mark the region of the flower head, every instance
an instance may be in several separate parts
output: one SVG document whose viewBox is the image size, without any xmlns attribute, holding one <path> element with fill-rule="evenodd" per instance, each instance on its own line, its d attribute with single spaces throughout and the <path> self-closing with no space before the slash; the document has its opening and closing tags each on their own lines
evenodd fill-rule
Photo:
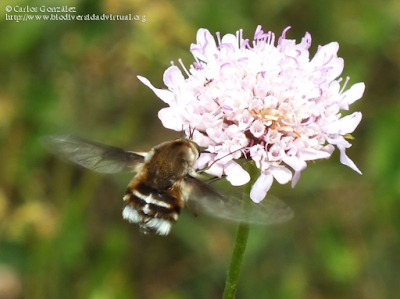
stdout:
<svg viewBox="0 0 400 299">
<path fill-rule="evenodd" d="M 285 29 L 275 45 L 275 35 L 271 32 L 265 33 L 259 25 L 255 32 L 253 43 L 243 38 L 241 29 L 234 35 L 229 33 L 222 37 L 217 33 L 217 42 L 207 29 L 199 29 L 197 33 L 197 43 L 191 45 L 190 50 L 195 60 L 188 71 L 181 63 L 186 75 L 186 79 L 178 67 L 173 65 L 164 72 L 164 82 L 168 90 L 155 88 L 146 78 L 137 77 L 170 107 L 159 110 L 159 117 L 165 127 L 178 131 L 183 129 L 188 133 L 193 130 L 192 139 L 207 150 L 202 154 L 197 163 L 199 168 L 210 167 L 207 172 L 219 176 L 225 174 L 232 185 L 243 185 L 250 180 L 249 174 L 234 160 L 241 158 L 251 159 L 260 170 L 260 175 L 251 190 L 250 197 L 256 202 L 262 201 L 275 179 L 282 185 L 292 180 L 292 187 L 296 184 L 307 165 L 307 161 L 330 158 L 335 146 L 340 150 L 340 161 L 359 173 L 362 173 L 344 151 L 352 145 L 344 138 L 354 131 L 363 116 L 358 112 L 342 117 L 340 110 L 348 110 L 350 104 L 361 98 L 365 88 L 364 83 L 357 83 L 344 92 L 348 79 L 341 85 L 343 79 L 338 78 L 342 72 L 344 64 L 343 59 L 337 56 L 338 43 L 334 42 L 319 47 L 314 57 L 309 59 L 309 50 L 311 43 L 311 35 L 307 32 L 299 44 L 285 37 L 289 27 Z"/>
</svg>

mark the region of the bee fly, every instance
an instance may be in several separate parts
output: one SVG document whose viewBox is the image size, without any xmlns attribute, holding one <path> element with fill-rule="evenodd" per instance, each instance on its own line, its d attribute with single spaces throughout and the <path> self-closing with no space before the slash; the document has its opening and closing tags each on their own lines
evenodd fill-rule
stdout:
<svg viewBox="0 0 400 299">
<path fill-rule="evenodd" d="M 131 181 L 123 198 L 125 205 L 122 214 L 124 219 L 132 223 L 137 223 L 143 233 L 153 232 L 159 235 L 167 235 L 170 231 L 172 226 L 178 219 L 181 210 L 185 204 L 192 203 L 202 211 L 214 216 L 235 221 L 245 221 L 250 223 L 267 224 L 279 223 L 290 219 L 293 215 L 292 210 L 281 201 L 273 197 L 268 197 L 260 204 L 254 204 L 255 206 L 249 214 L 244 215 L 241 208 L 241 200 L 222 196 L 211 188 L 208 183 L 197 178 L 199 173 L 195 168 L 195 164 L 201 153 L 200 147 L 190 139 L 182 138 L 164 142 L 154 147 L 147 153 L 137 153 L 67 135 L 52 135 L 41 138 L 41 143 L 53 153 L 82 166 L 101 173 L 116 173 L 125 171 L 136 172 L 135 176 Z"/>
</svg>

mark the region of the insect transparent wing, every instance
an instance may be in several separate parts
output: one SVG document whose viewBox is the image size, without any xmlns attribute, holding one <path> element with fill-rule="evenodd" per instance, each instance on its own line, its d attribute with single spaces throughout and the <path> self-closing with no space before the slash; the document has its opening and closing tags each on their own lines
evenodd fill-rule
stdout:
<svg viewBox="0 0 400 299">
<path fill-rule="evenodd" d="M 225 198 L 222 202 L 220 202 L 213 200 L 205 200 L 203 205 L 201 204 L 203 210 L 210 215 L 221 218 L 234 221 L 265 225 L 276 224 L 285 222 L 291 219 L 294 215 L 293 210 L 282 201 L 272 196 L 268 196 L 260 203 L 254 203 L 249 198 L 249 208 L 247 214 L 242 208 L 242 200 L 234 197 Z"/>
<path fill-rule="evenodd" d="M 215 191 L 206 183 L 191 177 L 189 177 L 185 182 L 190 195 L 189 196 L 189 205 L 194 204 L 197 209 L 201 212 L 204 212 L 212 216 L 238 222 L 243 222 L 266 225 L 282 223 L 291 219 L 294 215 L 293 210 L 282 201 L 272 196 L 267 196 L 262 202 L 257 204 L 248 199 L 249 208 L 247 213 L 242 208 L 242 200 L 234 197 L 225 197 Z"/>
<path fill-rule="evenodd" d="M 101 173 L 115 173 L 125 171 L 134 171 L 136 166 L 144 162 L 144 157 L 141 155 L 115 147 L 110 146 L 67 135 L 51 135 L 40 138 L 40 143 L 53 153 L 63 158 L 71 161 L 82 166 Z"/>
</svg>

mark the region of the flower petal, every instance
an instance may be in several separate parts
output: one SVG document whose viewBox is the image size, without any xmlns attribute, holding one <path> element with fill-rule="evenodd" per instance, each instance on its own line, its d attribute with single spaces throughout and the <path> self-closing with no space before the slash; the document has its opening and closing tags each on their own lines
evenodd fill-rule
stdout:
<svg viewBox="0 0 400 299">
<path fill-rule="evenodd" d="M 233 161 L 229 161 L 226 165 L 225 163 L 224 171 L 227 176 L 227 180 L 234 186 L 240 186 L 245 184 L 249 182 L 250 180 L 250 176 L 247 171 L 246 171 L 237 163 Z"/>
<path fill-rule="evenodd" d="M 208 147 L 211 143 L 211 141 L 209 137 L 204 135 L 205 134 L 200 133 L 199 131 L 195 130 L 193 134 L 193 138 L 200 147 Z"/>
<path fill-rule="evenodd" d="M 250 194 L 250 198 L 256 203 L 260 202 L 265 198 L 267 193 L 271 187 L 273 182 L 273 177 L 271 173 L 265 173 L 267 174 L 262 173 L 256 181 L 252 187 Z"/>
<path fill-rule="evenodd" d="M 362 173 L 351 159 L 347 156 L 345 152 L 346 148 L 340 144 L 337 145 L 337 146 L 340 152 L 340 162 L 345 165 L 349 167 L 360 174 L 362 174 Z"/>
<path fill-rule="evenodd" d="M 175 97 L 173 93 L 170 91 L 163 89 L 159 89 L 154 87 L 147 78 L 141 76 L 137 76 L 138 79 L 144 84 L 152 90 L 156 95 L 158 97 L 163 101 L 168 104 L 172 102 L 173 101 Z"/>
<path fill-rule="evenodd" d="M 321 159 L 326 159 L 330 157 L 332 153 L 322 150 L 318 150 L 311 148 L 304 148 L 306 149 L 302 149 L 298 156 L 299 156 L 299 158 L 305 161 Z"/>
<path fill-rule="evenodd" d="M 290 170 L 283 166 L 273 166 L 270 171 L 275 179 L 281 184 L 285 184 L 289 182 L 292 178 L 292 174 Z"/>
<path fill-rule="evenodd" d="M 307 167 L 307 165 L 305 161 L 294 156 L 288 156 L 283 158 L 283 162 L 285 162 L 285 163 L 296 171 L 301 171 Z"/>
<path fill-rule="evenodd" d="M 163 79 L 164 83 L 171 91 L 175 91 L 176 90 L 181 86 L 183 86 L 185 78 L 184 77 L 180 69 L 176 66 L 171 66 L 164 72 Z"/>
<path fill-rule="evenodd" d="M 341 108 L 347 110 L 349 109 L 349 105 L 353 103 L 362 97 L 365 90 L 365 84 L 361 82 L 362 83 L 357 83 L 351 86 L 347 91 L 342 94 L 342 98 L 340 102 Z"/>
<path fill-rule="evenodd" d="M 202 170 L 207 167 L 206 166 L 207 164 L 211 164 L 213 162 L 216 155 L 211 153 L 201 153 L 199 158 L 197 160 L 195 166 L 196 169 Z"/>
<path fill-rule="evenodd" d="M 222 164 L 216 163 L 210 167 L 210 168 L 206 170 L 206 174 L 207 173 L 214 176 L 218 177 L 222 177 L 224 170 L 224 166 Z"/>
<path fill-rule="evenodd" d="M 301 175 L 301 171 L 296 172 L 298 171 L 296 171 L 293 176 L 291 184 L 291 186 L 293 189 L 299 180 Z"/>
<path fill-rule="evenodd" d="M 158 116 L 162 123 L 165 128 L 171 129 L 177 131 L 181 131 L 182 129 L 182 122 L 180 118 L 175 115 L 175 110 L 170 107 L 169 107 L 161 109 L 158 113 Z"/>
<path fill-rule="evenodd" d="M 344 117 L 336 121 L 329 124 L 325 127 L 325 132 L 329 134 L 337 134 L 344 135 L 350 133 L 352 133 L 356 128 L 360 122 L 362 118 L 362 116 L 361 112 L 355 112 L 352 114 Z"/>
<path fill-rule="evenodd" d="M 264 135 L 265 129 L 265 125 L 259 120 L 257 120 L 253 122 L 250 128 L 250 132 L 252 133 L 254 137 L 258 138 Z"/>
<path fill-rule="evenodd" d="M 216 43 L 214 38 L 208 30 L 202 28 L 197 31 L 197 35 L 196 38 L 197 44 L 192 44 L 190 48 L 190 50 L 194 56 L 201 60 L 206 62 L 207 61 L 213 58 L 213 55 L 217 54 L 217 50 Z"/>
</svg>

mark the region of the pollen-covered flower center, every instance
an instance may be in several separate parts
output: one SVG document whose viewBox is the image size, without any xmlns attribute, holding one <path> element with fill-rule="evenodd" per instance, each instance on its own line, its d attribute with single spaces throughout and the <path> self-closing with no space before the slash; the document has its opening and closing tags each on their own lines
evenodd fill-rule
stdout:
<svg viewBox="0 0 400 299">
<path fill-rule="evenodd" d="M 281 137 L 285 136 L 300 137 L 299 133 L 297 133 L 293 127 L 289 125 L 291 123 L 291 119 L 277 109 L 263 108 L 256 110 L 257 109 L 251 110 L 251 114 L 255 119 L 252 126 L 250 130 L 252 134 L 255 138 L 256 144 L 258 140 L 259 141 L 264 140 L 266 135 L 272 130 L 278 133 Z"/>
</svg>

